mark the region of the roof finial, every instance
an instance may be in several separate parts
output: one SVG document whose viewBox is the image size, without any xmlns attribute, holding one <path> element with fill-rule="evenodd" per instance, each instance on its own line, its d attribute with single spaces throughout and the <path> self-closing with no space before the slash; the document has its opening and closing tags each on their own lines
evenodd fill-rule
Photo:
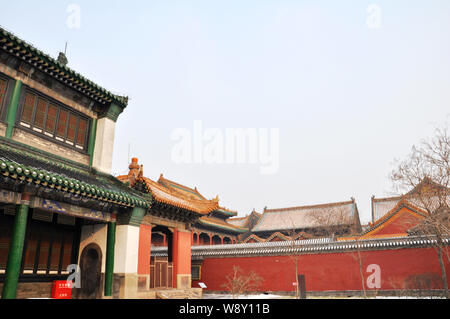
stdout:
<svg viewBox="0 0 450 319">
<path fill-rule="evenodd" d="M 65 44 L 65 48 L 64 53 L 62 52 L 60 52 L 58 57 L 57 60 L 59 63 L 65 66 L 68 64 L 68 60 L 66 56 L 67 48 L 67 41 Z"/>
<path fill-rule="evenodd" d="M 143 177 L 143 166 L 141 163 L 140 168 L 140 170 L 138 176 L 139 177 Z"/>
</svg>

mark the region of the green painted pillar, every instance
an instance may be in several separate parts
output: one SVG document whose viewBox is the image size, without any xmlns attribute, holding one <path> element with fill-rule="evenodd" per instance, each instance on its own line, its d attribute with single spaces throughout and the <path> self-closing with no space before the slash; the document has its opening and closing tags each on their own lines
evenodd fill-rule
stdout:
<svg viewBox="0 0 450 319">
<path fill-rule="evenodd" d="M 97 119 L 93 119 L 91 125 L 90 133 L 89 136 L 88 149 L 88 153 L 90 157 L 90 166 L 92 166 L 93 161 L 93 157 L 94 153 L 96 136 L 97 124 Z"/>
<path fill-rule="evenodd" d="M 106 258 L 105 275 L 105 279 L 104 296 L 113 296 L 114 262 L 114 251 L 115 247 L 116 229 L 116 222 L 108 222 L 107 237 Z"/>
<path fill-rule="evenodd" d="M 18 107 L 21 91 L 22 86 L 22 82 L 20 80 L 16 80 L 10 101 L 6 118 L 7 126 L 6 132 L 5 136 L 8 138 L 12 138 L 13 129 L 15 124 Z"/>
<path fill-rule="evenodd" d="M 17 293 L 18 277 L 19 279 L 22 257 L 25 237 L 27 220 L 29 205 L 22 204 L 17 206 L 14 227 L 9 250 L 6 272 L 6 276 L 3 288 L 2 299 L 15 299 Z"/>
</svg>

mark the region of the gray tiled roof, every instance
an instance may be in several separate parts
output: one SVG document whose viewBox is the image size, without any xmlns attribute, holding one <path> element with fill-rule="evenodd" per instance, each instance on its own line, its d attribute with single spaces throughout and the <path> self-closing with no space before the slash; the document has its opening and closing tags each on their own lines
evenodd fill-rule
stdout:
<svg viewBox="0 0 450 319">
<path fill-rule="evenodd" d="M 390 212 L 399 202 L 403 198 L 400 196 L 397 197 L 383 198 L 378 199 L 374 198 L 372 199 L 373 203 L 373 211 L 374 221 L 378 220 Z M 418 208 L 424 209 L 426 212 L 427 208 L 432 210 L 437 209 L 440 197 L 436 196 L 428 197 L 409 196 L 405 196 L 405 200 Z M 447 205 L 450 205 L 450 194 L 447 198 Z"/>
<path fill-rule="evenodd" d="M 266 209 L 259 221 L 252 230 L 254 232 L 283 230 L 290 229 L 305 229 L 317 227 L 343 225 L 353 224 L 355 220 L 356 206 L 352 200 L 348 202 L 345 202 L 321 205 L 296 207 L 277 209 Z"/>
</svg>

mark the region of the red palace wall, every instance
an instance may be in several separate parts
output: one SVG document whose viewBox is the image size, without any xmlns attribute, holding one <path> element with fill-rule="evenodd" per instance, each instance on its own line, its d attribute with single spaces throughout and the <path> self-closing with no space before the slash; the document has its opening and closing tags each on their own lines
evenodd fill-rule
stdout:
<svg viewBox="0 0 450 319">
<path fill-rule="evenodd" d="M 373 264 L 380 266 L 381 290 L 403 289 L 408 288 L 412 289 L 418 285 L 413 283 L 415 278 L 430 282 L 430 289 L 442 289 L 441 273 L 436 250 L 432 248 L 404 248 L 400 249 L 365 251 L 361 252 L 366 290 L 377 290 L 377 288 L 367 288 L 367 281 L 372 279 L 373 270 L 367 267 Z M 197 283 L 202 282 L 207 285 L 206 290 L 215 291 L 224 291 L 223 285 L 226 281 L 226 276 L 231 274 L 234 266 L 239 266 L 246 275 L 252 270 L 265 279 L 258 291 L 268 291 L 295 292 L 295 269 L 294 256 L 262 256 L 258 257 L 208 258 L 203 259 L 201 271 L 201 280 L 192 282 L 192 287 L 199 287 Z M 362 290 L 362 285 L 358 257 L 356 252 L 309 254 L 297 256 L 299 273 L 305 275 L 307 291 L 339 291 Z M 450 264 L 448 258 L 444 256 L 447 276 L 450 280 Z"/>
</svg>

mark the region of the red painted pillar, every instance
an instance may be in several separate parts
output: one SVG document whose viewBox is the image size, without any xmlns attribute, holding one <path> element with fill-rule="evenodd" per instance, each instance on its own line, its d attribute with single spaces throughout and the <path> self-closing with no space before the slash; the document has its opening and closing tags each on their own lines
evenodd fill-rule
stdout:
<svg viewBox="0 0 450 319">
<path fill-rule="evenodd" d="M 209 245 L 213 245 L 212 239 L 213 237 L 210 233 L 209 235 Z"/>
<path fill-rule="evenodd" d="M 151 248 L 151 239 L 152 227 L 148 225 L 140 224 L 139 237 L 138 260 L 138 277 L 145 278 L 146 286 L 148 287 L 150 280 L 150 270 Z"/>
<path fill-rule="evenodd" d="M 173 235 L 173 245 L 172 243 L 173 251 L 173 286 L 180 289 L 191 288 L 191 251 L 192 237 L 190 232 L 181 230 L 175 229 Z"/>
<path fill-rule="evenodd" d="M 223 241 L 224 238 L 222 237 L 220 237 L 221 241 L 221 244 L 222 246 L 224 242 Z"/>
<path fill-rule="evenodd" d="M 167 246 L 167 241 L 166 236 L 167 235 L 163 234 L 163 246 Z"/>
</svg>

